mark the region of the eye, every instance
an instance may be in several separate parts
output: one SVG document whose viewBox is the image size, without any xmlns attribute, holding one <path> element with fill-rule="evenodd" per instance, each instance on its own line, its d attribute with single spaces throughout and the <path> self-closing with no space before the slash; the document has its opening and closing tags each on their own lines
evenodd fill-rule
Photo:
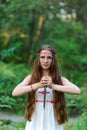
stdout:
<svg viewBox="0 0 87 130">
<path fill-rule="evenodd" d="M 42 59 L 46 58 L 44 56 L 40 56 L 41 60 Z"/>
<path fill-rule="evenodd" d="M 52 59 L 53 57 L 52 56 L 48 56 L 47 59 Z"/>
</svg>

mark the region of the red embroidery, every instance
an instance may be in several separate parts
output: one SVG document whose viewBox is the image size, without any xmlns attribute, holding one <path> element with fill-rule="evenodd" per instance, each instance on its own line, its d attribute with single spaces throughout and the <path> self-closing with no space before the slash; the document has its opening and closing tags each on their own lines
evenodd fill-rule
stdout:
<svg viewBox="0 0 87 130">
<path fill-rule="evenodd" d="M 45 102 L 54 103 L 54 101 L 52 100 L 46 100 Z M 36 100 L 36 102 L 44 102 L 43 100 Z"/>
<path fill-rule="evenodd" d="M 37 93 L 44 94 L 50 94 L 50 92 L 45 91 L 47 92 L 41 91 L 40 91 Z"/>
<path fill-rule="evenodd" d="M 40 52 L 40 54 L 51 54 L 52 56 L 52 53 L 50 52 Z"/>
</svg>

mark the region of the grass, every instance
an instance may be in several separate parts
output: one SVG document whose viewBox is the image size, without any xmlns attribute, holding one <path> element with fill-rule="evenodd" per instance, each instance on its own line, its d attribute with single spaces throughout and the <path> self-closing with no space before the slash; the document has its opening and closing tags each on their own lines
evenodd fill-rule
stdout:
<svg viewBox="0 0 87 130">
<path fill-rule="evenodd" d="M 76 118 L 70 118 L 68 122 L 64 124 L 64 130 L 87 130 L 87 112 L 83 112 L 85 113 L 81 113 L 83 114 L 78 117 Z M 14 122 L 10 120 L 1 120 L 0 123 L 0 130 L 24 130 L 26 122 L 25 121 L 19 122 Z"/>
</svg>

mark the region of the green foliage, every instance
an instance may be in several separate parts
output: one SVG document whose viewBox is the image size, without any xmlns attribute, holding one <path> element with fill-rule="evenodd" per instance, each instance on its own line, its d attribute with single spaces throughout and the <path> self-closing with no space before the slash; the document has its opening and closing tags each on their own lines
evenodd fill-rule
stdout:
<svg viewBox="0 0 87 130">
<path fill-rule="evenodd" d="M 6 125 L 5 123 L 2 127 L 2 130 L 15 130 L 13 129 L 18 130 L 24 130 L 25 126 L 25 122 L 20 122 L 16 123 L 11 121 L 10 124 Z"/>
<path fill-rule="evenodd" d="M 0 96 L 1 94 L 0 101 L 0 109 L 4 109 L 11 110 L 14 112 L 15 112 L 19 111 L 20 113 L 24 111 L 24 109 L 26 101 L 26 97 L 25 95 L 20 97 L 12 97 L 12 91 L 17 84 L 22 81 L 24 77 L 28 74 L 28 68 L 23 64 L 16 65 L 12 63 L 9 63 L 7 64 L 3 62 L 0 62 L 0 69 L 1 67 L 0 74 Z M 68 113 L 73 116 L 75 116 L 75 114 L 79 114 L 86 110 L 87 109 L 86 96 L 87 96 L 86 93 L 87 89 L 85 87 L 81 89 L 81 95 L 74 95 L 66 94 L 66 100 L 67 98 L 66 102 L 68 110 Z M 20 106 L 23 109 L 21 110 L 20 111 Z M 20 102 L 21 106 L 17 104 L 19 104 Z M 31 71 L 30 69 L 29 71 Z"/>
<path fill-rule="evenodd" d="M 76 118 L 69 119 L 69 121 L 68 122 L 64 124 L 64 130 L 87 130 L 87 112 L 83 112 L 82 115 Z M 2 130 L 13 130 L 11 129 L 20 130 L 24 130 L 25 126 L 26 122 L 25 124 L 25 121 L 21 122 L 14 122 L 10 121 L 9 123 L 9 121 L 5 121 L 3 125 L 2 126 Z"/>
<path fill-rule="evenodd" d="M 17 126 L 15 127 L 20 130 L 24 130 L 25 124 L 25 122 L 18 122 L 20 123 L 15 123 L 17 124 L 13 126 Z"/>
<path fill-rule="evenodd" d="M 11 109 L 15 109 L 12 107 L 15 105 L 16 106 L 17 105 L 15 99 L 11 98 L 13 97 L 5 96 L 1 96 L 0 99 L 0 104 L 1 102 L 0 107 L 1 109 L 5 108 L 13 110 Z"/>
<path fill-rule="evenodd" d="M 12 61 L 10 62 L 21 63 L 25 63 L 23 62 L 27 63 L 28 61 L 27 60 L 29 56 L 29 52 L 31 51 L 28 46 L 28 45 L 27 43 L 25 47 L 25 42 L 26 44 L 28 40 L 27 39 L 29 38 L 23 38 L 19 35 L 21 34 L 13 34 L 15 35 L 8 34 L 11 35 L 9 39 L 6 47 L 4 47 L 4 43 L 5 41 L 0 40 L 2 45 L 1 47 L 0 45 L 0 60 L 5 61 L 3 62 L 8 62 Z M 3 38 L 3 36 L 0 36 L 1 40 Z"/>
<path fill-rule="evenodd" d="M 86 101 L 87 97 L 87 93 L 86 95 L 87 89 L 87 87 L 86 89 L 85 87 L 81 89 L 81 95 L 74 95 L 66 94 L 66 103 L 69 115 L 74 117 L 75 116 L 80 114 L 85 111 L 86 111 L 87 107 L 87 99 Z"/>
<path fill-rule="evenodd" d="M 21 29 L 21 31 L 27 33 L 28 31 L 31 27 L 27 25 L 30 24 L 31 24 L 32 18 L 33 20 L 33 16 L 34 14 L 35 21 L 35 23 L 36 21 L 35 26 L 37 25 L 38 18 L 41 13 L 42 15 L 44 11 L 45 14 L 43 15 L 47 15 L 47 14 L 49 10 L 50 6 L 52 6 L 54 2 L 48 0 L 47 3 L 44 2 L 40 0 L 36 1 L 37 0 L 30 1 L 32 0 L 25 0 L 22 4 L 21 0 L 14 0 L 16 1 L 3 2 L 0 7 L 1 7 L 1 17 L 3 18 L 1 22 L 2 26 L 2 27 L 4 30 L 8 30 L 9 28 L 13 30 L 13 28 L 17 28 L 17 27 Z M 55 9 L 58 9 L 58 6 L 55 6 Z M 5 16 L 7 17 L 4 17 Z"/>
<path fill-rule="evenodd" d="M 13 63 L 7 64 L 3 62 L 0 62 L 0 69 L 1 67 L 0 74 L 0 96 L 1 94 L 0 99 L 0 109 L 3 109 L 1 110 L 5 109 L 9 110 L 16 111 L 19 109 L 21 108 L 19 107 L 24 107 L 24 104 L 21 102 L 25 101 L 25 96 L 18 98 L 16 98 L 12 97 L 12 92 L 14 88 L 18 83 L 22 81 L 25 76 L 29 73 L 28 70 L 27 66 L 23 65 L 25 64 L 18 65 L 12 64 Z M 18 104 L 21 103 L 23 104 L 20 106 L 16 105 Z"/>
<path fill-rule="evenodd" d="M 77 23 L 71 18 L 72 19 L 67 19 L 64 21 L 59 17 L 60 13 L 59 13 L 61 8 L 66 8 L 59 4 L 59 1 L 55 1 L 51 0 L 52 1 L 47 0 L 46 2 L 42 2 L 41 0 L 36 1 L 34 0 L 32 1 L 30 0 L 22 2 L 20 0 L 16 0 L 14 1 L 4 2 L 1 4 L 2 14 L 2 22 L 1 21 L 2 32 L 6 30 L 7 31 L 12 29 L 15 33 L 16 32 L 16 28 L 20 30 L 19 31 L 11 36 L 8 42 L 8 46 L 3 50 L 1 50 L 1 60 L 8 61 L 21 62 L 28 63 L 28 60 L 31 58 L 30 55 L 34 49 L 34 54 L 40 45 L 44 43 L 50 44 L 57 48 L 58 55 L 57 56 L 61 64 L 63 72 L 63 74 L 67 75 L 71 80 L 71 81 L 75 81 L 76 84 L 79 85 L 81 84 L 81 81 L 85 82 L 86 78 L 87 55 L 86 50 L 87 46 L 86 43 L 87 33 L 87 29 L 85 28 L 84 28 L 83 24 L 79 22 Z M 44 33 L 39 36 L 44 38 L 41 39 L 43 40 L 38 39 L 37 43 L 34 43 L 34 39 L 37 34 L 38 23 L 39 19 L 40 16 L 44 16 L 46 17 L 44 25 Z M 75 5 L 75 1 L 73 2 L 69 2 L 68 0 L 63 2 L 67 3 L 74 6 L 72 7 L 78 7 Z M 25 35 L 25 37 L 21 37 L 21 33 Z M 5 15 L 3 15 L 4 14 L 8 17 L 3 17 Z M 5 21 L 8 21 L 9 18 L 9 23 Z M 68 61 L 67 63 L 67 59 L 68 57 Z M 79 1 L 76 2 L 79 3 Z M 81 2 L 84 3 L 86 2 Z M 2 42 L 3 44 L 3 39 Z"/>
<path fill-rule="evenodd" d="M 6 124 L 5 121 L 2 127 L 2 130 L 24 130 L 25 126 L 25 121 L 23 122 L 18 122 L 18 123 L 10 121 L 10 124 Z"/>
<path fill-rule="evenodd" d="M 12 62 L 19 61 L 21 60 L 21 57 L 18 56 L 16 52 L 17 52 L 17 49 L 19 49 L 19 45 L 21 45 L 17 43 L 17 46 L 14 46 L 7 49 L 3 49 L 1 52 L 1 60 L 6 61 L 4 62 L 14 61 Z"/>
<path fill-rule="evenodd" d="M 75 122 L 71 123 L 70 122 L 65 124 L 65 130 L 70 130 L 68 129 L 73 130 L 87 130 L 87 112 L 85 110 L 85 113 L 84 111 L 80 117 L 76 119 L 76 124 Z"/>
<path fill-rule="evenodd" d="M 55 22 L 51 21 L 47 21 L 45 25 L 45 38 L 47 35 L 47 38 L 45 40 L 46 43 L 49 42 L 47 43 L 51 42 L 51 44 L 55 49 L 56 47 L 57 57 L 57 58 L 61 67 L 62 73 L 64 75 L 68 77 L 73 83 L 73 81 L 79 86 L 86 82 L 87 73 L 87 66 L 87 52 L 86 47 L 87 49 L 86 39 L 87 35 L 87 31 L 81 23 L 76 23 L 72 21 L 73 22 L 66 22 L 66 23 L 58 19 L 56 19 Z"/>
<path fill-rule="evenodd" d="M 24 107 L 24 103 L 26 99 L 25 97 L 15 98 L 13 98 L 11 94 L 13 89 L 24 77 L 27 73 L 28 72 L 28 68 L 26 66 L 30 59 L 32 59 L 32 64 L 37 54 L 37 51 L 41 44 L 45 43 L 46 44 L 51 44 L 56 50 L 56 56 L 60 65 L 61 72 L 63 76 L 67 77 L 71 81 L 81 88 L 82 92 L 81 96 L 79 96 L 67 95 L 67 107 L 71 109 L 71 111 L 74 107 L 74 112 L 76 113 L 77 111 L 81 112 L 85 109 L 87 108 L 86 103 L 86 99 L 87 97 L 83 88 L 86 88 L 87 82 L 87 78 L 86 80 L 87 74 L 87 28 L 84 28 L 84 24 L 80 22 L 76 22 L 75 19 L 70 18 L 65 20 L 61 19 L 60 16 L 60 9 L 65 9 L 67 12 L 68 8 L 65 7 L 67 7 L 69 4 L 70 8 L 68 9 L 74 9 L 78 10 L 79 7 L 79 11 L 75 13 L 77 15 L 80 11 L 80 15 L 85 17 L 83 9 L 86 10 L 86 7 L 85 0 L 82 2 L 83 8 L 80 8 L 80 5 L 74 3 L 79 3 L 79 1 L 75 1 L 63 0 L 66 4 L 62 7 L 59 3 L 59 1 L 48 0 L 45 2 L 40 1 L 42 0 L 35 1 L 37 0 L 29 0 L 21 2 L 21 0 L 17 0 L 13 1 L 9 0 L 10 1 L 3 1 L 0 6 L 1 11 L 0 18 L 1 16 L 0 27 L 0 60 L 5 62 L 0 62 L 0 95 L 1 93 L 0 102 L 0 108 L 16 109 L 14 111 L 19 109 L 21 108 L 15 104 L 17 104 L 21 103 L 22 107 Z M 45 16 L 44 26 L 38 31 L 41 31 L 39 36 L 37 42 L 35 42 L 35 38 L 37 35 L 38 30 L 37 29 L 40 21 L 39 20 L 40 16 Z M 5 37 L 4 33 L 8 33 L 7 37 Z M 14 63 L 22 63 L 18 65 Z M 83 14 L 81 14 L 82 12 L 83 10 Z M 5 99 L 6 97 L 6 101 L 4 101 Z M 82 17 L 79 19 L 81 20 Z"/>
</svg>

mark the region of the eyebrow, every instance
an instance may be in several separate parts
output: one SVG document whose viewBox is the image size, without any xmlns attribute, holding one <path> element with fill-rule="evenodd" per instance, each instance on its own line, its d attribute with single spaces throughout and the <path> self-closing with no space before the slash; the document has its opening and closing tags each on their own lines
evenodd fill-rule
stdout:
<svg viewBox="0 0 87 130">
<path fill-rule="evenodd" d="M 52 58 L 54 57 L 52 56 L 46 56 Z M 46 57 L 43 55 L 39 56 L 42 57 Z"/>
</svg>

